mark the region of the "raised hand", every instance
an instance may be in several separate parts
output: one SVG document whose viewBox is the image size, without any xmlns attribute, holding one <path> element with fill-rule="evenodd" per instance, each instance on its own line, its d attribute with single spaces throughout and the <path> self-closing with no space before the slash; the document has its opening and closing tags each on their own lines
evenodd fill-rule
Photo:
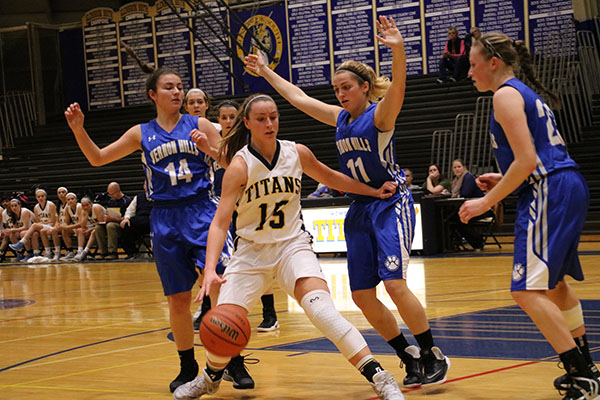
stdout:
<svg viewBox="0 0 600 400">
<path fill-rule="evenodd" d="M 389 18 L 385 16 L 379 16 L 379 21 L 376 21 L 379 33 L 376 38 L 385 45 L 390 48 L 400 47 L 403 46 L 403 38 L 394 21 L 392 17 Z"/>
<path fill-rule="evenodd" d="M 256 74 L 263 77 L 263 73 L 265 69 L 269 67 L 265 63 L 263 58 L 259 55 L 255 54 L 248 54 L 245 58 L 245 64 L 247 69 Z"/>
<path fill-rule="evenodd" d="M 69 127 L 73 130 L 83 127 L 84 119 L 84 115 L 81 109 L 79 104 L 76 102 L 70 105 L 66 110 L 64 114 L 67 120 Z"/>
</svg>

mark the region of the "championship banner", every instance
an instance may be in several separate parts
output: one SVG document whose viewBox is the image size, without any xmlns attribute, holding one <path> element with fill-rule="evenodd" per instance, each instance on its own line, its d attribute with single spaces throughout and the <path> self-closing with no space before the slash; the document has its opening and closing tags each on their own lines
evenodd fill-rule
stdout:
<svg viewBox="0 0 600 400">
<path fill-rule="evenodd" d="M 341 64 L 343 61 L 352 60 L 358 61 L 368 65 L 377 71 L 376 61 L 375 44 L 374 5 L 372 0 L 330 0 L 332 27 L 333 59 L 334 68 Z"/>
<path fill-rule="evenodd" d="M 181 77 L 184 89 L 187 91 L 194 86 L 192 55 L 191 46 L 191 34 L 188 28 L 169 7 L 164 0 L 159 0 L 155 3 L 153 17 L 156 46 L 156 57 L 159 67 L 167 66 L 178 72 Z M 181 0 L 169 0 L 178 11 L 181 16 L 189 23 L 189 13 L 186 8 L 186 3 Z"/>
<path fill-rule="evenodd" d="M 529 7 L 529 30 L 530 52 L 543 52 L 544 49 L 552 46 L 556 46 L 557 39 L 562 41 L 557 45 L 572 44 L 571 48 L 561 48 L 568 54 L 573 55 L 577 54 L 575 35 L 575 27 L 573 21 L 573 6 L 571 0 L 530 0 Z"/>
<path fill-rule="evenodd" d="M 328 17 L 327 0 L 287 0 L 288 21 L 290 30 L 291 82 L 300 87 L 307 87 L 331 84 L 332 67 L 330 57 L 329 28 Z"/>
<path fill-rule="evenodd" d="M 424 68 L 422 37 L 423 33 L 421 23 L 421 6 L 419 1 L 411 0 L 377 0 L 377 16 L 381 15 L 393 18 L 403 37 L 407 64 L 407 75 L 416 75 L 423 74 Z M 379 74 L 387 77 L 391 79 L 392 51 L 386 46 L 379 42 Z"/>
<path fill-rule="evenodd" d="M 482 33 L 497 32 L 502 32 L 514 40 L 525 40 L 525 26 L 524 5 L 522 1 L 502 0 L 475 0 L 475 25 L 480 29 Z"/>
<path fill-rule="evenodd" d="M 154 67 L 156 65 L 155 58 L 155 49 L 152 19 L 150 15 L 150 6 L 142 2 L 129 3 L 119 9 L 121 19 L 118 24 L 119 36 L 121 40 L 134 49 L 139 58 L 143 61 Z M 122 47 L 119 53 L 122 76 L 122 84 L 123 102 L 124 106 L 131 106 L 149 103 L 145 91 L 145 81 L 148 75 L 142 71 L 135 60 L 122 48 Z"/>
<path fill-rule="evenodd" d="M 108 8 L 95 8 L 85 14 L 82 21 L 88 104 L 90 110 L 122 106 L 121 81 L 119 63 L 117 26 L 118 14 Z"/>
<path fill-rule="evenodd" d="M 231 70 L 231 58 L 228 52 L 231 40 L 229 36 L 225 34 L 220 26 L 229 26 L 228 15 L 227 11 L 223 7 L 219 7 L 217 3 L 213 1 L 204 3 L 209 7 L 211 16 L 208 11 L 202 10 L 192 15 L 193 25 L 198 37 L 193 34 L 194 46 L 194 63 L 196 82 L 196 87 L 200 88 L 211 96 L 216 96 L 231 95 L 233 91 L 231 75 L 224 69 L 223 64 L 227 69 Z M 213 55 L 217 56 L 219 61 L 216 60 Z M 216 15 L 217 21 L 212 17 Z M 204 46 L 207 45 L 210 51 Z"/>
<path fill-rule="evenodd" d="M 267 65 L 284 79 L 289 80 L 289 61 L 287 29 L 285 7 L 281 6 L 274 6 L 254 10 L 235 12 L 236 18 L 231 18 L 230 24 L 231 32 L 236 36 L 238 45 L 236 49 L 239 58 L 243 60 L 245 55 L 249 53 L 258 54 L 264 59 Z M 234 93 L 253 93 L 273 90 L 267 82 L 244 68 L 241 64 L 236 62 L 234 66 L 234 75 L 242 77 L 243 82 L 248 86 L 246 91 L 236 81 Z"/>
<path fill-rule="evenodd" d="M 439 72 L 439 63 L 442 57 L 443 51 L 448 38 L 448 28 L 453 26 L 457 28 L 460 37 L 464 38 L 465 34 L 469 32 L 471 27 L 470 16 L 470 9 L 469 0 L 424 0 L 425 25 L 427 68 L 427 73 Z"/>
</svg>

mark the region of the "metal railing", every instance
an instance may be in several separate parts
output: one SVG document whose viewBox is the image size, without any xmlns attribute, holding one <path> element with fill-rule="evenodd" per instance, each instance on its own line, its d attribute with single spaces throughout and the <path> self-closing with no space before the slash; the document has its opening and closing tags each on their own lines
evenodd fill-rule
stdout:
<svg viewBox="0 0 600 400">
<path fill-rule="evenodd" d="M 19 92 L 8 92 L 4 95 L 0 95 L 0 127 L 1 131 L 0 140 L 0 148 L 14 147 L 15 138 L 27 137 L 33 135 L 34 128 L 37 124 L 37 118 L 34 106 L 33 94 L 30 92 L 17 91 Z"/>
</svg>

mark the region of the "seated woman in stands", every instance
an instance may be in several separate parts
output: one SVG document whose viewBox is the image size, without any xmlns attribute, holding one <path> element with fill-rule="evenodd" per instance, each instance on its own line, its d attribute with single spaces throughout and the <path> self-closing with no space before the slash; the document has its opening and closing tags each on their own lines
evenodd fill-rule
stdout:
<svg viewBox="0 0 600 400">
<path fill-rule="evenodd" d="M 457 159 L 453 161 L 453 168 L 454 178 L 452 179 L 451 194 L 451 198 L 479 198 L 485 195 L 478 187 L 476 183 L 476 179 L 468 170 L 461 159 Z M 472 219 L 469 224 L 465 224 L 460 221 L 457 213 L 455 221 L 457 225 L 456 228 L 459 234 L 476 250 L 481 250 L 484 245 L 482 234 L 470 223 L 493 216 L 489 210 L 483 214 Z"/>
<path fill-rule="evenodd" d="M 6 214 L 6 219 L 4 222 L 5 227 L 4 232 L 4 236 L 12 249 L 14 244 L 22 243 L 19 240 L 30 227 L 33 221 L 33 211 L 23 207 L 19 199 L 14 198 L 10 200 L 10 205 L 9 209 L 5 210 Z M 31 245 L 30 241 L 25 241 L 20 251 L 17 251 L 17 256 L 14 261 L 27 261 L 31 256 Z M 24 255 L 23 248 L 28 251 L 27 255 Z M 2 248 L 5 249 L 5 243 L 3 239 Z"/>
<path fill-rule="evenodd" d="M 90 247 L 94 244 L 95 238 L 94 232 L 97 225 L 104 222 L 105 218 L 104 218 L 106 211 L 104 207 L 99 204 L 93 204 L 89 197 L 83 197 L 81 200 L 81 208 L 78 216 L 79 226 L 76 230 L 78 245 L 78 253 L 73 257 L 73 261 L 78 262 L 85 260 L 90 251 Z M 88 238 L 87 244 L 85 244 L 85 238 Z"/>
<path fill-rule="evenodd" d="M 60 225 L 60 231 L 63 240 L 66 246 L 69 251 L 65 256 L 60 259 L 63 261 L 71 261 L 75 256 L 77 254 L 70 250 L 72 247 L 72 242 L 71 235 L 75 234 L 77 228 L 82 227 L 78 216 L 81 214 L 81 205 L 78 201 L 77 195 L 73 193 L 68 193 L 66 196 L 66 206 L 64 209 L 64 217 L 63 221 Z M 83 251 L 83 246 L 85 242 L 85 236 L 80 240 L 78 236 L 78 245 Z"/>
<path fill-rule="evenodd" d="M 458 36 L 458 30 L 453 26 L 448 29 L 448 40 L 446 43 L 442 57 L 439 63 L 439 77 L 437 80 L 438 83 L 442 83 L 448 81 L 455 82 L 465 77 L 466 73 L 464 66 L 466 59 L 466 54 L 464 41 Z"/>
<path fill-rule="evenodd" d="M 16 251 L 22 251 L 25 247 L 25 243 L 30 240 L 33 248 L 34 257 L 27 261 L 32 262 L 47 262 L 53 260 L 58 261 L 58 258 L 53 259 L 51 247 L 49 238 L 51 237 L 52 231 L 57 220 L 57 214 L 55 204 L 47 199 L 47 193 L 43 188 L 38 188 L 35 192 L 36 198 L 38 202 L 34 208 L 34 223 L 30 226 L 28 230 L 21 233 L 21 239 L 18 243 L 9 245 Z M 41 257 L 38 237 L 41 237 L 44 248 L 44 253 Z"/>
<path fill-rule="evenodd" d="M 425 192 L 429 194 L 449 195 L 451 188 L 451 181 L 445 178 L 445 176 L 440 173 L 440 167 L 436 164 L 431 164 L 428 169 L 428 176 L 422 187 Z"/>
</svg>

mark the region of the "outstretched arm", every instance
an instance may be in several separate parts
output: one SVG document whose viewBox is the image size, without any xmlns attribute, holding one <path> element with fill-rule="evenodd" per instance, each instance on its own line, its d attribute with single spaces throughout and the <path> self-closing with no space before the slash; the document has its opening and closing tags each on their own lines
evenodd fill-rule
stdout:
<svg viewBox="0 0 600 400">
<path fill-rule="evenodd" d="M 390 181 L 385 183 L 379 188 L 374 188 L 352 178 L 338 171 L 332 169 L 321 163 L 307 147 L 297 143 L 296 146 L 304 173 L 319 182 L 327 186 L 341 191 L 359 194 L 383 199 L 388 198 L 396 192 L 397 183 Z"/>
<path fill-rule="evenodd" d="M 251 71 L 267 80 L 275 90 L 295 107 L 317 120 L 331 126 L 336 126 L 338 114 L 343 110 L 341 107 L 328 104 L 313 98 L 309 96 L 299 88 L 281 77 L 267 66 L 264 62 L 263 58 L 254 54 L 250 54 L 245 57 L 246 68 Z"/>
<path fill-rule="evenodd" d="M 396 119 L 402 107 L 404 99 L 406 86 L 406 58 L 403 40 L 402 36 L 393 19 L 384 16 L 380 16 L 377 25 L 379 31 L 378 40 L 388 47 L 392 49 L 393 58 L 392 61 L 392 81 L 384 97 L 379 103 L 376 108 L 374 116 L 374 125 L 381 131 L 389 131 L 393 129 L 395 125 Z"/>
<path fill-rule="evenodd" d="M 206 258 L 202 288 L 198 294 L 194 301 L 198 302 L 206 295 L 210 294 L 210 287 L 214 284 L 220 284 L 226 282 L 216 274 L 216 267 L 224 245 L 238 197 L 239 193 L 245 187 L 247 180 L 247 167 L 244 161 L 239 157 L 235 157 L 225 172 L 223 180 L 221 196 L 217 210 L 210 226 L 207 241 Z"/>
<path fill-rule="evenodd" d="M 128 130 L 116 141 L 101 149 L 93 142 L 84 128 L 84 115 L 78 103 L 73 103 L 66 109 L 65 114 L 68 124 L 71 129 L 80 148 L 92 166 L 101 166 L 112 162 L 122 158 L 141 148 L 141 129 L 139 125 L 134 126 Z"/>
</svg>

